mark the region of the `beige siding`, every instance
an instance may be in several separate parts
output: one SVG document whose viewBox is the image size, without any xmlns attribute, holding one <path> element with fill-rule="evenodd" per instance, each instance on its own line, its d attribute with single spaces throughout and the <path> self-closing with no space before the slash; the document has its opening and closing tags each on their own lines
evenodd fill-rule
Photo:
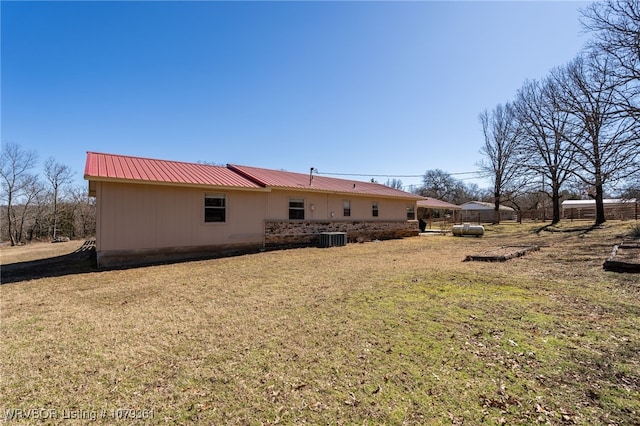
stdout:
<svg viewBox="0 0 640 426">
<path fill-rule="evenodd" d="M 168 247 L 220 245 L 262 242 L 264 237 L 264 214 L 267 193 L 235 191 L 208 191 L 226 194 L 226 223 L 204 223 L 204 196 L 207 191 L 194 188 L 97 182 L 98 219 L 97 240 L 97 251 L 141 249 L 150 249 Z"/>
<path fill-rule="evenodd" d="M 416 200 L 400 200 L 359 196 L 347 196 L 339 194 L 307 193 L 300 191 L 281 191 L 275 190 L 268 194 L 268 204 L 266 216 L 266 220 L 288 220 L 288 213 L 289 199 L 305 199 L 305 220 L 325 220 L 329 219 L 338 220 L 406 220 L 406 210 L 408 206 L 416 206 Z M 346 199 L 351 201 L 351 216 L 346 218 L 343 214 L 343 203 Z M 375 200 L 378 204 L 379 217 L 372 217 L 372 204 Z"/>
<path fill-rule="evenodd" d="M 261 244 L 264 240 L 265 220 L 288 220 L 289 198 L 305 199 L 305 220 L 318 221 L 406 221 L 406 206 L 415 205 L 415 201 L 320 193 L 275 190 L 271 192 L 206 190 L 195 188 L 123 183 L 95 182 L 97 202 L 97 248 L 98 252 L 114 250 L 124 251 L 180 247 L 198 247 L 239 245 L 256 243 Z M 204 197 L 207 192 L 226 194 L 226 223 L 204 223 Z M 343 200 L 351 200 L 351 217 L 343 216 Z M 372 204 L 378 202 L 379 217 L 372 217 Z"/>
</svg>

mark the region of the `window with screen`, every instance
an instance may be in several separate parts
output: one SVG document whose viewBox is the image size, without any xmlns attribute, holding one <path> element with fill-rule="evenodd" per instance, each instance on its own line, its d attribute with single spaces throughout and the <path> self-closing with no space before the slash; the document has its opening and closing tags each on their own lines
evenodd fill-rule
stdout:
<svg viewBox="0 0 640 426">
<path fill-rule="evenodd" d="M 304 199 L 289 199 L 289 220 L 304 220 Z"/>
<path fill-rule="evenodd" d="M 204 219 L 205 223 L 220 222 L 226 222 L 226 198 L 225 194 L 205 194 L 204 205 Z"/>
<path fill-rule="evenodd" d="M 411 205 L 409 206 L 407 206 L 407 220 L 415 220 L 415 206 Z"/>
<path fill-rule="evenodd" d="M 343 216 L 346 217 L 350 217 L 351 215 L 351 204 L 350 200 L 344 200 L 343 203 Z"/>
</svg>

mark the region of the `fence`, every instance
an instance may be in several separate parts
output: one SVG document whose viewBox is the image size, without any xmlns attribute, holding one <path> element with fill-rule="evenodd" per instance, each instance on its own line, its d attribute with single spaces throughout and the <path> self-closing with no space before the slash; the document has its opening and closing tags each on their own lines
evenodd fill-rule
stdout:
<svg viewBox="0 0 640 426">
<path fill-rule="evenodd" d="M 621 205 L 607 206 L 605 203 L 605 220 L 635 220 L 637 221 L 640 216 L 639 204 L 637 202 L 626 205 Z M 562 208 L 561 219 L 575 220 L 590 219 L 595 220 L 596 212 L 595 208 L 581 208 Z"/>
</svg>

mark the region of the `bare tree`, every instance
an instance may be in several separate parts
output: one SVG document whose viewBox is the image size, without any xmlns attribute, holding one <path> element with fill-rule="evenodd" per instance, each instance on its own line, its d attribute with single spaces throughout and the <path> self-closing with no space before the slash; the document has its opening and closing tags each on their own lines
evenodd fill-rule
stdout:
<svg viewBox="0 0 640 426">
<path fill-rule="evenodd" d="M 552 70 L 551 78 L 558 86 L 562 95 L 558 101 L 558 108 L 567 112 L 576 120 L 580 130 L 570 141 L 576 151 L 577 159 L 574 174 L 588 187 L 594 187 L 596 206 L 596 225 L 605 222 L 603 198 L 605 185 L 628 178 L 637 172 L 640 152 L 640 135 L 638 122 L 619 108 L 620 93 L 619 86 L 614 85 L 609 56 L 591 55 L 587 57 L 579 56 L 566 66 Z"/>
<path fill-rule="evenodd" d="M 95 235 L 96 227 L 96 219 L 95 198 L 89 196 L 88 190 L 86 186 L 79 186 L 72 189 L 70 193 L 70 200 L 73 206 L 76 225 L 76 233 L 85 238 L 89 236 Z"/>
<path fill-rule="evenodd" d="M 403 186 L 402 180 L 394 178 L 392 179 L 388 179 L 384 186 L 387 186 L 396 189 L 403 190 L 404 184 Z"/>
<path fill-rule="evenodd" d="M 467 187 L 463 182 L 455 178 L 451 174 L 439 169 L 427 170 L 423 178 L 423 187 L 418 191 L 419 195 L 430 197 L 456 204 L 461 204 L 470 200 L 476 198 L 478 192 L 477 185 L 471 188 Z"/>
<path fill-rule="evenodd" d="M 569 113 L 560 109 L 558 104 L 559 91 L 557 86 L 552 79 L 548 78 L 541 82 L 535 81 L 527 81 L 519 91 L 514 105 L 522 130 L 521 145 L 520 149 L 525 159 L 524 164 L 538 176 L 542 176 L 540 191 L 549 196 L 552 203 L 552 224 L 560 222 L 561 202 L 561 188 L 564 182 L 571 176 L 571 172 L 575 158 L 575 149 L 570 142 L 571 133 L 575 130 Z"/>
<path fill-rule="evenodd" d="M 57 240 L 58 210 L 58 199 L 65 187 L 71 183 L 73 177 L 73 173 L 69 166 L 56 162 L 54 158 L 49 157 L 45 163 L 45 176 L 51 185 L 53 201 L 53 231 L 52 236 L 53 240 Z"/>
<path fill-rule="evenodd" d="M 423 187 L 420 192 L 420 195 L 434 198 L 445 201 L 451 201 L 454 195 L 457 182 L 449 173 L 439 169 L 426 170 L 424 177 L 423 178 Z"/>
<path fill-rule="evenodd" d="M 480 114 L 479 118 L 483 129 L 484 143 L 480 151 L 486 159 L 478 163 L 481 170 L 491 177 L 493 185 L 494 219 L 494 223 L 499 223 L 500 219 L 499 208 L 503 197 L 508 193 L 514 194 L 516 190 L 522 186 L 525 169 L 520 163 L 518 146 L 521 135 L 521 130 L 512 105 L 508 103 L 505 105 L 499 104 L 490 112 L 486 110 Z"/>
<path fill-rule="evenodd" d="M 622 191 L 622 197 L 628 199 L 636 199 L 637 202 L 640 202 L 640 176 L 634 179 L 631 179 L 627 182 Z"/>
<path fill-rule="evenodd" d="M 617 106 L 621 111 L 640 121 L 640 2 L 636 0 L 623 0 L 613 1 L 609 0 L 602 2 L 594 2 L 582 11 L 583 16 L 582 23 L 585 28 L 593 33 L 594 38 L 589 46 L 594 54 L 606 56 L 609 60 L 607 71 L 610 75 L 612 84 L 616 86 L 619 95 L 615 100 Z"/>
<path fill-rule="evenodd" d="M 594 38 L 590 46 L 599 53 L 603 53 L 613 60 L 610 69 L 612 75 L 623 82 L 640 81 L 640 1 L 634 0 L 621 0 L 615 1 L 610 0 L 601 2 L 594 2 L 582 11 L 583 18 L 581 22 L 586 29 L 594 33 Z"/>
<path fill-rule="evenodd" d="M 2 146 L 0 157 L 0 173 L 2 193 L 2 198 L 7 204 L 6 212 L 8 232 L 11 244 L 13 246 L 22 241 L 22 226 L 24 223 L 25 208 L 20 211 L 16 211 L 15 205 L 20 204 L 27 204 L 36 196 L 32 193 L 36 187 L 37 177 L 29 172 L 36 165 L 37 159 L 37 154 L 33 151 L 28 151 L 13 143 L 7 143 Z"/>
<path fill-rule="evenodd" d="M 43 181 L 38 180 L 37 184 L 40 188 L 34 193 L 35 197 L 29 208 L 29 225 L 27 231 L 27 238 L 30 242 L 34 239 L 40 239 L 44 237 L 49 237 L 49 225 L 51 201 L 51 194 L 46 190 Z"/>
</svg>

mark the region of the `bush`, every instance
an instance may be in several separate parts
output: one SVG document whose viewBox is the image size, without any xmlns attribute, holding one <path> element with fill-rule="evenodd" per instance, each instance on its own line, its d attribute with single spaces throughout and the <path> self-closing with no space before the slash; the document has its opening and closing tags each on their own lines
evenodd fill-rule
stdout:
<svg viewBox="0 0 640 426">
<path fill-rule="evenodd" d="M 640 225 L 639 223 L 635 223 L 637 224 L 631 225 L 630 230 L 630 235 L 635 238 L 640 238 Z"/>
</svg>

